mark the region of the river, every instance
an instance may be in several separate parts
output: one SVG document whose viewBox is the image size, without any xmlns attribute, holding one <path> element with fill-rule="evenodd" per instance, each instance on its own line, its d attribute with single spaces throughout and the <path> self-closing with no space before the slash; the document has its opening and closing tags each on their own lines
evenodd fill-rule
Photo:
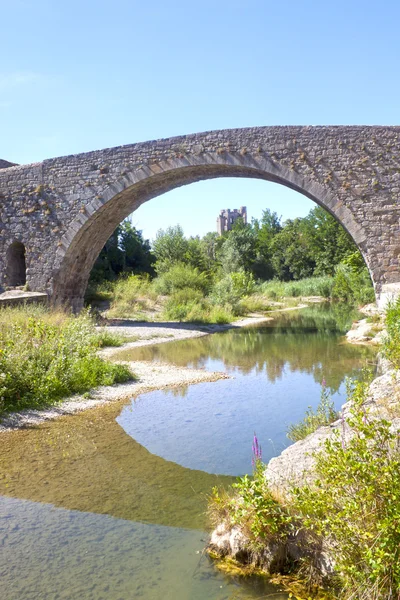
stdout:
<svg viewBox="0 0 400 600">
<path fill-rule="evenodd" d="M 217 571 L 203 551 L 206 541 L 206 496 L 214 485 L 229 485 L 236 475 L 251 472 L 251 445 L 255 431 L 261 443 L 265 462 L 290 443 L 286 436 L 287 426 L 301 419 L 308 406 L 317 406 L 323 379 L 337 407 L 345 401 L 345 377 L 356 375 L 363 366 L 374 364 L 374 351 L 367 347 L 344 344 L 342 335 L 354 315 L 345 307 L 320 306 L 284 314 L 264 324 L 198 338 L 122 351 L 114 358 L 129 360 L 147 360 L 226 371 L 232 378 L 175 389 L 152 392 L 29 428 L 2 434 L 0 460 L 0 569 L 2 600 L 107 600 L 147 599 L 212 600 L 263 598 L 287 599 L 286 595 L 260 578 L 231 578 Z"/>
</svg>

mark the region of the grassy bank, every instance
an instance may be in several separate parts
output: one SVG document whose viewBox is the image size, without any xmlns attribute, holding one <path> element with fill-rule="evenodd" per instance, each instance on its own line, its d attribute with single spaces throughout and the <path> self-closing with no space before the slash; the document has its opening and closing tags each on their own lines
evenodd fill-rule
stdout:
<svg viewBox="0 0 400 600">
<path fill-rule="evenodd" d="M 38 305 L 16 308 L 5 308 L 0 310 L 0 414 L 28 408 L 40 408 L 54 404 L 62 398 L 75 393 L 84 393 L 97 386 L 118 383 L 132 379 L 132 375 L 126 366 L 107 363 L 97 355 L 97 350 L 102 346 L 119 344 L 120 340 L 108 333 L 98 333 L 93 322 L 87 312 L 76 317 L 61 311 L 50 311 Z"/>
<path fill-rule="evenodd" d="M 245 560 L 259 568 L 268 554 L 268 548 L 282 548 L 279 561 L 274 563 L 272 573 L 289 576 L 288 581 L 301 581 L 304 589 L 295 597 L 317 597 L 322 588 L 333 598 L 348 600 L 397 600 L 400 596 L 400 446 L 398 432 L 391 428 L 391 423 L 375 414 L 370 414 L 364 405 L 369 389 L 369 381 L 357 381 L 349 386 L 349 398 L 352 402 L 352 410 L 342 427 L 337 428 L 315 456 L 315 479 L 298 487 L 292 486 L 285 492 L 270 489 L 264 474 L 266 468 L 256 451 L 253 476 L 241 478 L 229 491 L 215 490 L 209 504 L 211 525 L 215 526 L 222 522 L 243 532 L 246 538 Z M 388 336 L 384 348 L 385 355 L 397 369 L 400 365 L 400 301 L 388 308 L 386 322 Z M 308 414 L 300 425 L 292 427 L 289 433 L 292 439 L 302 439 L 318 427 L 336 417 L 328 398 L 323 394 L 319 410 Z M 335 566 L 333 575 L 324 574 L 320 567 L 321 549 L 332 558 Z M 303 558 L 297 560 L 290 553 L 290 545 L 294 542 Z M 344 424 L 352 429 L 353 436 L 343 435 Z"/>
<path fill-rule="evenodd" d="M 337 300 L 358 304 L 366 304 L 374 301 L 375 299 L 373 288 L 366 268 L 359 273 L 344 265 L 339 265 L 334 276 L 324 276 L 307 278 L 295 281 L 285 282 L 274 280 L 265 282 L 261 286 L 261 291 L 267 298 L 274 299 L 278 299 L 286 297 L 300 297 L 321 296 L 328 299 Z"/>
<path fill-rule="evenodd" d="M 204 273 L 189 265 L 178 263 L 152 280 L 147 276 L 133 275 L 121 278 L 112 283 L 106 282 L 91 288 L 87 295 L 87 302 L 92 303 L 108 301 L 110 305 L 107 316 L 114 318 L 133 318 L 143 320 L 161 320 L 206 323 L 229 323 L 238 317 L 254 312 L 266 312 L 276 307 L 276 302 L 291 303 L 301 301 L 302 297 L 316 296 L 356 304 L 363 304 L 374 300 L 374 293 L 369 278 L 363 274 L 356 274 L 350 269 L 338 268 L 335 277 L 316 277 L 290 282 L 271 281 L 262 283 L 256 282 L 251 274 L 241 271 L 224 274 L 217 272 L 212 275 Z"/>
</svg>

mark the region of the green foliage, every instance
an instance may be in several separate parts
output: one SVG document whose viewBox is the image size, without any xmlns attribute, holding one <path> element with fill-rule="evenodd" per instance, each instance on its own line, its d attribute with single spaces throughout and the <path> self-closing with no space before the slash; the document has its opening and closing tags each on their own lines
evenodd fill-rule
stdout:
<svg viewBox="0 0 400 600">
<path fill-rule="evenodd" d="M 145 273 L 154 274 L 154 266 L 155 258 L 150 249 L 150 244 L 148 240 L 144 240 L 141 232 L 134 227 L 129 220 L 125 220 L 113 233 L 108 240 L 99 255 L 91 272 L 90 283 L 99 283 L 105 280 L 112 281 L 122 273 Z"/>
<path fill-rule="evenodd" d="M 334 275 L 336 265 L 353 255 L 357 254 L 359 258 L 358 266 L 362 269 L 365 265 L 360 253 L 356 249 L 355 245 L 351 238 L 334 217 L 321 207 L 317 205 L 304 220 L 307 225 L 307 233 L 308 241 L 315 264 L 314 275 Z"/>
<path fill-rule="evenodd" d="M 188 320 L 189 315 L 193 315 L 197 309 L 204 310 L 205 302 L 203 294 L 198 290 L 189 287 L 180 290 L 172 294 L 168 299 L 164 307 L 164 317 L 168 320 L 173 320 L 184 321 Z"/>
<path fill-rule="evenodd" d="M 270 247 L 271 257 L 271 261 L 275 276 L 279 279 L 285 281 L 294 280 L 310 277 L 313 273 L 315 269 L 315 260 L 309 238 L 309 229 L 307 220 L 298 218 L 286 221 L 282 231 L 273 237 Z"/>
<path fill-rule="evenodd" d="M 174 292 L 188 288 L 202 292 L 203 294 L 207 292 L 210 286 L 209 279 L 206 273 L 200 272 L 198 268 L 182 263 L 176 263 L 166 271 L 163 271 L 155 281 L 155 288 L 158 293 L 165 295 L 173 294 Z"/>
<path fill-rule="evenodd" d="M 329 391 L 323 382 L 320 401 L 315 411 L 310 407 L 306 410 L 306 414 L 302 421 L 296 424 L 293 424 L 288 427 L 287 437 L 295 442 L 303 439 L 320 427 L 328 425 L 338 419 L 339 415 L 335 409 L 333 401 L 331 399 Z"/>
<path fill-rule="evenodd" d="M 242 270 L 250 272 L 253 264 L 256 258 L 256 233 L 250 224 L 244 224 L 240 217 L 235 223 L 232 230 L 225 238 L 218 255 L 218 258 L 224 273 L 230 273 Z"/>
<path fill-rule="evenodd" d="M 362 599 L 382 599 L 397 598 L 400 592 L 400 450 L 398 434 L 392 431 L 389 422 L 369 415 L 362 404 L 366 397 L 368 387 L 367 383 L 359 382 L 354 387 L 351 394 L 354 405 L 352 416 L 348 420 L 354 436 L 345 438 L 340 431 L 325 443 L 324 449 L 316 457 L 316 482 L 293 491 L 294 509 L 302 516 L 303 526 L 325 539 L 330 552 L 334 558 L 343 589 L 342 597 Z"/>
<path fill-rule="evenodd" d="M 240 313 L 245 314 L 256 312 L 264 312 L 273 310 L 273 307 L 265 296 L 255 293 L 256 294 L 246 296 L 240 300 Z"/>
<path fill-rule="evenodd" d="M 334 430 L 315 457 L 315 479 L 299 487 L 292 487 L 284 497 L 276 497 L 268 487 L 264 474 L 265 466 L 258 462 L 253 478 L 246 476 L 232 486 L 232 492 L 214 490 L 210 505 L 210 512 L 214 525 L 222 520 L 237 525 L 249 535 L 249 548 L 258 550 L 262 554 L 264 546 L 277 537 L 283 541 L 299 536 L 312 559 L 313 552 L 318 553 L 322 539 L 325 548 L 335 563 L 335 583 L 338 598 L 349 600 L 396 600 L 400 593 L 400 442 L 398 433 L 391 428 L 391 423 L 367 412 L 365 405 L 370 381 L 366 379 L 348 386 L 352 409 L 346 424 Z M 315 569 L 310 572 L 311 581 L 322 582 Z M 304 568 L 301 563 L 293 568 Z"/>
<path fill-rule="evenodd" d="M 291 529 L 292 518 L 284 504 L 276 500 L 268 487 L 264 474 L 265 466 L 261 461 L 257 461 L 252 476 L 246 475 L 238 479 L 236 483 L 232 484 L 232 491 L 228 492 L 218 487 L 214 487 L 208 503 L 208 514 L 211 525 L 215 527 L 222 521 L 228 520 L 231 525 L 238 525 L 249 534 L 249 549 L 253 551 L 261 550 L 264 544 L 279 540 L 284 541 L 290 533 Z"/>
<path fill-rule="evenodd" d="M 334 284 L 333 278 L 329 276 L 316 277 L 306 278 L 299 281 L 283 282 L 276 280 L 269 281 L 262 284 L 261 289 L 262 293 L 272 299 L 290 297 L 296 297 L 321 296 L 327 298 L 331 297 L 331 291 Z"/>
<path fill-rule="evenodd" d="M 74 393 L 81 393 L 99 385 L 109 385 L 131 379 L 132 375 L 126 366 L 107 363 L 97 355 L 98 348 L 108 340 L 99 336 L 89 315 L 85 312 L 78 317 L 69 316 L 63 313 L 50 313 L 27 307 L 23 309 L 4 309 L 0 311 L 0 412 L 8 412 L 33 407 L 37 408 L 54 403 L 61 398 Z"/>
<path fill-rule="evenodd" d="M 187 253 L 189 249 L 189 244 L 187 239 L 185 238 L 182 227 L 179 225 L 169 227 L 165 230 L 160 229 L 157 233 L 153 245 L 153 251 L 156 257 L 156 270 L 158 274 L 164 273 L 177 263 L 183 263 L 187 262 Z"/>
<path fill-rule="evenodd" d="M 398 299 L 389 303 L 386 309 L 386 316 L 385 320 L 386 330 L 386 335 L 383 341 L 382 353 L 392 363 L 395 368 L 400 368 L 400 298 L 396 298 Z"/>
<path fill-rule="evenodd" d="M 168 298 L 165 304 L 163 314 L 163 318 L 170 320 L 204 323 L 216 323 L 220 324 L 229 323 L 234 320 L 234 315 L 228 308 L 224 308 L 220 306 L 213 306 L 208 299 L 204 297 L 200 291 L 188 288 L 177 291 Z"/>
<path fill-rule="evenodd" d="M 133 317 L 140 316 L 148 311 L 153 310 L 157 300 L 157 295 L 155 291 L 148 275 L 132 275 L 120 278 L 113 284 L 112 301 L 108 316 L 113 317 Z"/>
<path fill-rule="evenodd" d="M 107 347 L 120 347 L 125 343 L 126 339 L 122 336 L 111 332 L 107 329 L 101 328 L 97 330 L 97 343 L 100 348 Z"/>
<path fill-rule="evenodd" d="M 352 303 L 366 304 L 375 300 L 374 292 L 369 274 L 365 267 L 360 271 L 345 264 L 341 264 L 336 267 L 333 287 L 331 292 L 332 298 Z"/>
<path fill-rule="evenodd" d="M 255 288 L 255 283 L 252 274 L 242 270 L 237 272 L 232 272 L 224 276 L 223 278 L 216 282 L 211 292 L 211 301 L 216 305 L 225 306 L 229 306 L 234 313 L 239 314 L 241 312 L 239 303 L 242 298 L 252 293 Z"/>
</svg>

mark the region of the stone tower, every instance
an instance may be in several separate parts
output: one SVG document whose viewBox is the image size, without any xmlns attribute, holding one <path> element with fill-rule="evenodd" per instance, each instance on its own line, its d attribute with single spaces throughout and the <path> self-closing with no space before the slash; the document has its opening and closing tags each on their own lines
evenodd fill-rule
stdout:
<svg viewBox="0 0 400 600">
<path fill-rule="evenodd" d="M 217 218 L 217 231 L 220 236 L 223 232 L 230 231 L 238 218 L 241 217 L 244 223 L 247 224 L 247 210 L 245 206 L 242 206 L 238 209 L 232 209 L 234 210 L 226 209 L 222 209 L 219 214 Z"/>
</svg>

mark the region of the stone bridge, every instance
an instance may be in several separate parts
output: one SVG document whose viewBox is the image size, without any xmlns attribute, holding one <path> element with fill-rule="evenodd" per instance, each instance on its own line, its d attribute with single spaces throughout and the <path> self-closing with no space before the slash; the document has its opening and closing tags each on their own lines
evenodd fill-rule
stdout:
<svg viewBox="0 0 400 600">
<path fill-rule="evenodd" d="M 40 163 L 18 166 L 0 160 L 0 290 L 25 284 L 32 290 L 47 292 L 54 303 L 66 303 L 79 311 L 92 266 L 105 242 L 119 223 L 143 203 L 174 188 L 201 180 L 222 177 L 247 177 L 276 182 L 296 190 L 329 211 L 351 235 L 363 255 L 370 272 L 378 299 L 383 303 L 388 295 L 400 289 L 400 127 L 336 126 L 283 126 L 222 130 L 147 142 L 46 160 Z"/>
</svg>

